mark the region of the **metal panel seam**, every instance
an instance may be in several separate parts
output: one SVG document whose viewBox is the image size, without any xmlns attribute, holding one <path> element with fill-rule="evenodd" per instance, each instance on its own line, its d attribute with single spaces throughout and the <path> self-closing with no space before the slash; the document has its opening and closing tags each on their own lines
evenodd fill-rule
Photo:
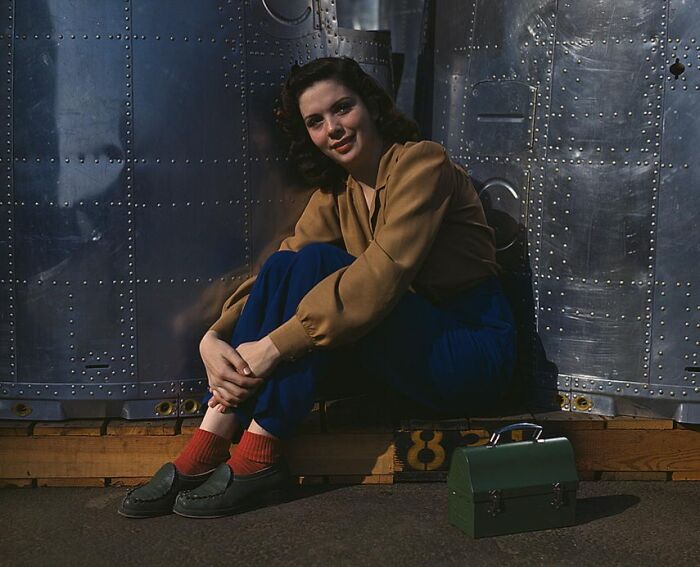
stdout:
<svg viewBox="0 0 700 567">
<path fill-rule="evenodd" d="M 658 110 L 660 135 L 656 165 L 657 169 L 654 178 L 653 193 L 657 195 L 657 212 L 660 201 L 659 195 L 661 184 L 661 172 L 663 163 L 664 121 L 664 115 L 666 92 L 666 71 L 668 36 L 668 25 L 670 14 L 670 0 L 664 0 L 664 14 L 660 36 L 661 49 L 660 58 L 660 77 L 662 77 L 660 106 Z M 652 258 L 649 265 L 651 270 L 648 280 L 648 294 L 651 299 L 650 304 L 649 318 L 646 323 L 646 329 L 648 333 L 649 349 L 644 355 L 648 370 L 648 383 L 651 390 L 652 386 L 652 361 L 651 354 L 654 348 L 654 338 L 652 334 L 654 328 L 653 323 L 655 315 L 656 294 L 654 290 L 656 286 L 658 238 L 658 221 L 652 229 L 651 237 L 653 245 L 650 251 Z M 652 210 L 652 220 L 658 215 Z"/>
<path fill-rule="evenodd" d="M 250 216 L 251 212 L 249 186 L 249 176 L 250 172 L 249 129 L 250 119 L 247 100 L 248 86 L 247 72 L 248 60 L 248 49 L 247 26 L 243 24 L 241 35 L 243 47 L 243 55 L 240 67 L 241 77 L 241 110 L 242 114 L 246 119 L 242 127 L 242 147 L 243 181 L 243 198 L 242 198 L 244 214 L 243 213 L 244 231 L 244 249 L 245 263 L 248 274 L 252 274 L 251 247 L 251 220 Z"/>
<path fill-rule="evenodd" d="M 544 149 L 544 154 L 541 158 L 541 167 L 540 165 L 542 183 L 541 188 L 537 190 L 543 203 L 544 197 L 544 188 L 546 184 L 546 180 L 548 153 L 549 116 L 554 81 L 553 72 L 555 65 L 555 61 L 557 34 L 557 24 L 559 12 L 557 0 L 555 9 L 552 33 L 550 39 L 551 58 L 548 73 L 548 85 L 546 90 L 545 107 L 544 106 L 546 120 L 542 137 L 542 145 Z M 534 262 L 533 275 L 537 282 L 534 286 L 534 307 L 536 322 L 536 331 L 539 332 L 540 294 L 542 279 L 538 262 Z M 540 219 L 536 225 L 535 240 L 541 249 L 543 220 L 540 214 Z M 533 137 L 536 121 L 537 101 L 533 109 Z M 529 174 L 530 188 L 534 186 L 531 170 Z M 537 345 L 537 333 L 534 334 L 533 350 Z M 530 195 L 528 190 L 528 207 L 530 202 Z M 538 96 L 540 92 L 540 87 L 538 84 L 537 89 Z M 536 250 L 536 255 L 539 255 L 540 250 Z M 533 152 L 535 147 L 533 142 Z"/>
<path fill-rule="evenodd" d="M 129 316 L 130 342 L 133 349 L 129 363 L 133 370 L 129 373 L 133 378 L 138 379 L 138 340 L 136 323 L 138 308 L 138 301 L 136 285 L 136 273 L 135 220 L 135 212 L 133 191 L 135 186 L 135 166 L 136 160 L 133 155 L 134 137 L 134 115 L 133 76 L 134 64 L 133 53 L 134 13 L 132 0 L 128 0 L 128 5 L 125 14 L 125 33 L 128 43 L 126 47 L 127 52 L 125 74 L 127 93 L 127 97 L 131 102 L 130 106 L 127 100 L 126 121 L 126 161 L 127 165 L 126 188 L 126 197 L 128 236 L 128 249 L 130 257 L 128 262 L 129 274 L 128 284 L 129 288 Z"/>
<path fill-rule="evenodd" d="M 11 225 L 9 231 L 11 236 L 15 225 L 14 220 L 14 121 L 14 43 L 16 18 L 14 17 L 15 11 L 15 0 L 11 0 L 9 4 L 11 22 L 10 29 L 8 61 L 9 70 L 9 94 L 8 108 L 10 115 L 8 120 L 10 127 L 9 135 L 8 162 L 7 166 L 8 174 L 8 194 L 10 198 L 8 204 L 8 213 Z M 15 323 L 14 312 L 16 301 L 16 294 L 17 280 L 15 272 L 14 263 L 15 254 L 14 237 L 9 239 L 9 247 L 10 253 L 9 264 L 11 272 L 10 276 L 10 316 L 11 358 L 11 377 L 17 382 L 17 338 L 15 330 Z"/>
</svg>

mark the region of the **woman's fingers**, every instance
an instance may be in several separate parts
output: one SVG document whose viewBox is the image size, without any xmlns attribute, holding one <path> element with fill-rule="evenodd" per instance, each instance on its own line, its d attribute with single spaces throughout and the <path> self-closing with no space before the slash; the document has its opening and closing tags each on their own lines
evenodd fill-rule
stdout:
<svg viewBox="0 0 700 567">
<path fill-rule="evenodd" d="M 225 410 L 230 408 L 237 407 L 237 403 L 232 401 L 227 400 L 229 394 L 224 394 L 215 387 L 211 388 L 212 396 L 208 403 L 210 407 L 214 408 L 218 408 L 219 411 Z"/>
<path fill-rule="evenodd" d="M 220 403 L 216 403 L 215 405 L 211 406 L 213 410 L 218 412 L 221 413 L 230 413 L 232 410 L 229 408 Z"/>
<path fill-rule="evenodd" d="M 236 371 L 229 363 L 229 362 L 222 358 L 219 364 L 215 365 L 212 369 L 208 369 L 209 373 L 218 383 L 213 385 L 219 385 L 223 382 L 227 382 L 235 384 L 240 387 L 245 388 L 256 388 L 263 380 L 263 378 L 252 376 L 246 376 Z"/>
<path fill-rule="evenodd" d="M 253 374 L 248 364 L 233 347 L 226 343 L 224 348 L 223 345 L 221 353 L 223 358 L 240 374 L 247 376 L 251 376 Z"/>
<path fill-rule="evenodd" d="M 221 405 L 222 400 L 216 389 L 217 388 L 210 387 L 209 390 L 211 392 L 212 396 L 208 401 L 208 406 L 212 408 L 216 408 L 217 406 Z"/>
<path fill-rule="evenodd" d="M 226 374 L 234 373 L 243 376 L 252 376 L 252 371 L 247 363 L 233 347 L 225 341 L 219 338 L 217 334 L 209 330 L 204 336 L 200 342 L 200 354 L 207 370 L 208 374 L 215 374 L 226 378 Z"/>
<path fill-rule="evenodd" d="M 241 402 L 248 398 L 253 393 L 250 390 L 240 387 L 234 383 L 228 382 L 224 382 L 213 387 L 213 388 L 218 394 L 221 399 L 229 404 L 236 404 Z"/>
</svg>

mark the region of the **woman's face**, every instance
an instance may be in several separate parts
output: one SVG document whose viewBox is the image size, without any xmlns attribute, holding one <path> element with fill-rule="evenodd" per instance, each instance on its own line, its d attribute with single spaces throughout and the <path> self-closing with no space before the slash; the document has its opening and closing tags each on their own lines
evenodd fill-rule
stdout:
<svg viewBox="0 0 700 567">
<path fill-rule="evenodd" d="M 370 112 L 358 94 L 336 80 L 322 80 L 313 84 L 301 93 L 298 100 L 300 112 L 312 142 L 325 154 L 348 171 L 352 172 L 376 162 L 376 155 L 381 155 L 382 141 Z"/>
</svg>

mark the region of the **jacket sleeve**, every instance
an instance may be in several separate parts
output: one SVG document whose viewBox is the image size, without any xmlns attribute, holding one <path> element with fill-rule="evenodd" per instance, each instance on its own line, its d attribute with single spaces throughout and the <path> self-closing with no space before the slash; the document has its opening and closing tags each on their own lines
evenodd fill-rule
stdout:
<svg viewBox="0 0 700 567">
<path fill-rule="evenodd" d="M 269 335 L 285 359 L 293 360 L 315 348 L 335 347 L 362 337 L 391 310 L 410 286 L 431 248 L 449 205 L 455 184 L 453 177 L 455 172 L 443 147 L 436 143 L 425 141 L 407 147 L 394 166 L 386 185 L 385 224 L 375 235 L 366 250 L 349 265 L 326 277 L 307 293 L 300 303 L 295 315 Z"/>
<path fill-rule="evenodd" d="M 320 242 L 339 244 L 342 240 L 335 196 L 331 189 L 317 189 L 312 195 L 295 227 L 294 234 L 284 239 L 281 243 L 278 250 L 285 250 L 298 251 L 309 243 Z M 257 278 L 257 274 L 246 279 L 224 303 L 220 318 L 208 329 L 216 332 L 222 340 L 230 341 L 235 326 Z"/>
</svg>

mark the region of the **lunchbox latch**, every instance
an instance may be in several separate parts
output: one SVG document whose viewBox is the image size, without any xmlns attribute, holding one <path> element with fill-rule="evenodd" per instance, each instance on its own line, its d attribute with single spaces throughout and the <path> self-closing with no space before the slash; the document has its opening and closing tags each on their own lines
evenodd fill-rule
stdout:
<svg viewBox="0 0 700 567">
<path fill-rule="evenodd" d="M 489 491 L 489 503 L 488 512 L 490 516 L 495 517 L 502 512 L 502 494 L 501 490 L 495 489 Z"/>
<path fill-rule="evenodd" d="M 550 502 L 552 506 L 556 509 L 561 508 L 564 504 L 564 491 L 562 486 L 560 482 L 556 482 L 558 483 L 553 483 L 553 497 Z"/>
</svg>

